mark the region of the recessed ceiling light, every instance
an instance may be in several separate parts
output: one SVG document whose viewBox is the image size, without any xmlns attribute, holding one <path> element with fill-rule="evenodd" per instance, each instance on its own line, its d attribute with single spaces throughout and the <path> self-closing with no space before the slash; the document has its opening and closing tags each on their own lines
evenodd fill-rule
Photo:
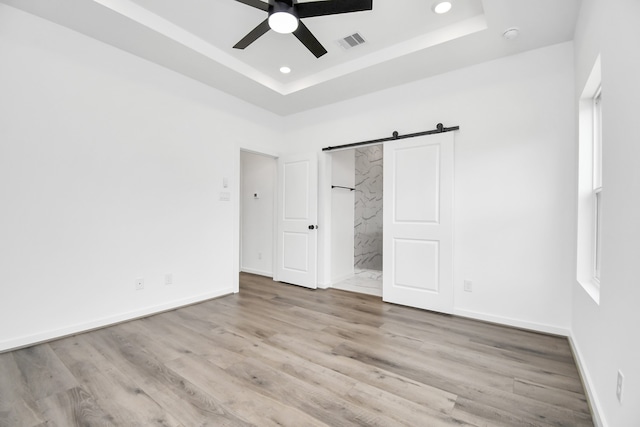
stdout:
<svg viewBox="0 0 640 427">
<path fill-rule="evenodd" d="M 504 39 L 509 40 L 515 40 L 519 35 L 520 30 L 516 27 L 512 27 L 504 31 L 503 36 Z"/>
<path fill-rule="evenodd" d="M 280 68 L 280 72 L 284 74 L 289 74 L 291 72 L 291 68 L 287 66 L 283 66 Z"/>
<path fill-rule="evenodd" d="M 446 13 L 451 10 L 452 6 L 451 2 L 445 1 L 441 1 L 443 2 L 438 2 L 434 4 L 433 9 L 434 12 L 438 14 L 442 14 Z"/>
</svg>

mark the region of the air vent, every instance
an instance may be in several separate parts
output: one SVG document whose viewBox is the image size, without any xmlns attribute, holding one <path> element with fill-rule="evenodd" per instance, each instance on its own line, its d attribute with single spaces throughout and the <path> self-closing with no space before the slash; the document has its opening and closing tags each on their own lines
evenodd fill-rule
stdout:
<svg viewBox="0 0 640 427">
<path fill-rule="evenodd" d="M 365 43 L 365 40 L 360 33 L 355 33 L 351 35 L 350 35 L 339 40 L 338 39 L 338 44 L 346 50 L 357 46 Z"/>
</svg>

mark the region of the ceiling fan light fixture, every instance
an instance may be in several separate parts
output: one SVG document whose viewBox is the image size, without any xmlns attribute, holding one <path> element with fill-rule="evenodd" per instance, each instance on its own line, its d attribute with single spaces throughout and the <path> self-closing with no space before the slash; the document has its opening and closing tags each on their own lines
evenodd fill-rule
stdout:
<svg viewBox="0 0 640 427">
<path fill-rule="evenodd" d="M 298 40 L 317 58 L 329 53 L 304 23 L 302 19 L 355 12 L 371 11 L 373 7 L 373 0 L 315 0 L 299 2 L 303 0 L 235 0 L 238 2 L 266 12 L 269 16 L 260 23 L 232 47 L 236 49 L 245 49 L 259 38 L 271 30 L 280 33 L 293 33 Z"/>
<path fill-rule="evenodd" d="M 271 7 L 270 5 L 270 11 L 268 19 L 269 27 L 276 32 L 286 34 L 294 32 L 298 27 L 299 23 L 298 18 L 295 14 L 292 6 L 284 2 L 279 1 L 275 1 Z"/>
<path fill-rule="evenodd" d="M 283 34 L 293 33 L 298 27 L 298 19 L 293 15 L 287 12 L 276 12 L 269 16 L 268 20 L 270 28 L 276 32 Z"/>
<path fill-rule="evenodd" d="M 448 12 L 451 10 L 452 6 L 451 2 L 447 1 L 440 1 L 436 3 L 435 3 L 433 7 L 433 11 L 437 14 L 443 14 Z"/>
</svg>

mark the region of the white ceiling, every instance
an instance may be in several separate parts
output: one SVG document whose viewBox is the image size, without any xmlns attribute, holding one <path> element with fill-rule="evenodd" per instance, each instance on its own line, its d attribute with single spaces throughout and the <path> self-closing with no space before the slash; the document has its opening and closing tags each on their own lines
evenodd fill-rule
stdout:
<svg viewBox="0 0 640 427">
<path fill-rule="evenodd" d="M 374 0 L 372 11 L 308 18 L 303 21 L 329 53 L 317 59 L 291 34 L 284 35 L 270 31 L 244 50 L 232 49 L 233 45 L 267 17 L 265 12 L 232 0 L 0 0 L 4 3 L 42 17 L 161 65 L 280 115 L 287 115 L 497 58 L 566 41 L 572 40 L 581 0 L 451 0 L 454 8 L 446 15 L 437 15 L 431 11 L 436 0 Z M 338 40 L 356 32 L 362 34 L 367 43 L 348 50 L 339 47 Z M 503 40 L 502 33 L 510 27 L 518 27 L 521 35 L 514 41 Z M 278 72 L 284 64 L 294 71 L 286 75 Z"/>
</svg>

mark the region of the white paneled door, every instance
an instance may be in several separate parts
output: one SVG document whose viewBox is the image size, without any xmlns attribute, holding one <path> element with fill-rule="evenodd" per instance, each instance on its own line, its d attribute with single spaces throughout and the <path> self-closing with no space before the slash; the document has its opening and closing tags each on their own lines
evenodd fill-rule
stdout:
<svg viewBox="0 0 640 427">
<path fill-rule="evenodd" d="M 317 153 L 308 153 L 302 155 L 286 156 L 278 159 L 278 217 L 276 247 L 276 273 L 275 280 L 303 286 L 316 289 L 317 284 Z"/>
<path fill-rule="evenodd" d="M 453 155 L 454 132 L 443 133 L 388 142 L 384 143 L 384 162 L 383 277 L 383 301 L 447 313 L 453 312 Z"/>
</svg>

